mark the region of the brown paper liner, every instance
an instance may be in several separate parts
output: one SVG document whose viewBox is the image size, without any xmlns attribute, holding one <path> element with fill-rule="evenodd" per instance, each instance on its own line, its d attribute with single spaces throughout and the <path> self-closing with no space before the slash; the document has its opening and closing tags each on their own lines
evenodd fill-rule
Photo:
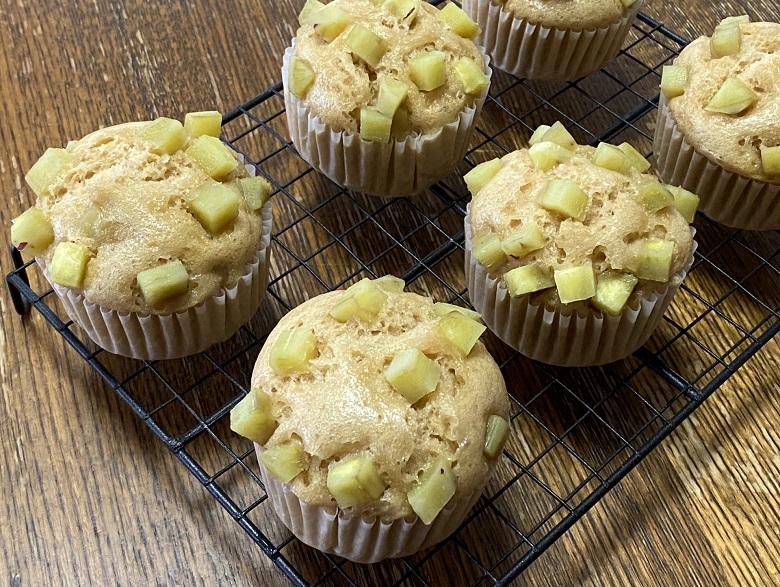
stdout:
<svg viewBox="0 0 780 587">
<path fill-rule="evenodd" d="M 568 367 L 601 365 L 624 358 L 640 347 L 654 331 L 692 264 L 697 244 L 694 239 L 691 254 L 684 268 L 666 284 L 659 284 L 657 289 L 628 306 L 616 317 L 597 310 L 572 311 L 562 307 L 551 308 L 531 303 L 530 296 L 511 297 L 500 278 L 491 277 L 480 263 L 471 254 L 470 222 L 467 214 L 465 222 L 465 266 L 470 301 L 481 315 L 486 326 L 504 342 L 527 357 L 549 364 Z M 690 229 L 695 237 L 695 229 Z"/>
<path fill-rule="evenodd" d="M 334 506 L 329 507 L 309 504 L 300 500 L 286 484 L 280 482 L 268 473 L 262 462 L 258 459 L 262 480 L 275 511 L 286 527 L 302 542 L 323 552 L 343 557 L 358 563 L 374 563 L 384 559 L 408 556 L 439 543 L 453 533 L 463 521 L 480 497 L 484 486 L 458 499 L 452 499 L 438 515 L 430 525 L 426 525 L 415 514 L 391 522 L 362 516 L 350 516 L 349 513 Z M 263 451 L 262 446 L 255 444 L 257 456 Z"/>
<path fill-rule="evenodd" d="M 155 360 L 174 359 L 200 352 L 212 345 L 226 340 L 255 315 L 266 289 L 268 278 L 268 258 L 272 224 L 272 205 L 270 201 L 264 205 L 262 236 L 258 251 L 245 268 L 245 272 L 235 286 L 207 299 L 200 304 L 179 313 L 163 315 L 119 312 L 98 305 L 86 299 L 81 292 L 52 283 L 53 290 L 58 295 L 69 318 L 84 330 L 95 343 L 109 352 L 138 359 Z M 45 266 L 44 273 L 49 278 Z"/>
<path fill-rule="evenodd" d="M 544 80 L 574 80 L 587 75 L 603 67 L 617 55 L 642 4 L 639 0 L 616 21 L 605 27 L 588 30 L 577 30 L 544 26 L 516 17 L 509 11 L 489 0 L 463 0 L 462 5 L 464 11 L 483 29 L 475 42 L 485 48 L 495 67 L 521 78 Z"/>
<path fill-rule="evenodd" d="M 355 191 L 378 196 L 409 196 L 419 193 L 450 174 L 460 163 L 465 155 L 470 137 L 488 92 L 489 84 L 471 107 L 464 108 L 456 120 L 434 133 L 409 136 L 405 140 L 386 143 L 364 140 L 359 135 L 331 129 L 293 94 L 285 89 L 284 96 L 289 131 L 292 141 L 299 153 L 308 164 L 339 185 Z M 291 46 L 285 51 L 282 72 L 283 84 L 287 84 L 289 60 L 293 53 L 295 42 L 294 37 Z M 489 80 L 492 74 L 488 58 L 483 52 Z"/>
<path fill-rule="evenodd" d="M 669 110 L 662 94 L 660 99 L 653 147 L 657 166 L 661 177 L 666 183 L 682 187 L 700 196 L 699 210 L 715 221 L 730 227 L 755 230 L 780 230 L 780 185 L 746 177 L 726 170 L 695 150 L 680 130 Z"/>
</svg>

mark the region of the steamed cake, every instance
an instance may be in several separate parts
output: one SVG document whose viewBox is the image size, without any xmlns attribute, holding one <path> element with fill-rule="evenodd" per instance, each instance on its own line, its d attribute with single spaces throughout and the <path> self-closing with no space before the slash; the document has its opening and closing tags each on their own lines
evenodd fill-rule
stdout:
<svg viewBox="0 0 780 587">
<path fill-rule="evenodd" d="M 570 81 L 586 76 L 607 65 L 618 53 L 642 4 L 641 0 L 509 0 L 498 2 L 494 0 L 463 0 L 463 9 L 482 29 L 477 41 L 486 51 L 495 67 L 520 78 Z"/>
<path fill-rule="evenodd" d="M 282 76 L 285 89 L 285 104 L 291 138 L 297 150 L 310 165 L 341 186 L 368 194 L 383 196 L 410 196 L 422 191 L 454 170 L 463 158 L 477 117 L 487 94 L 491 72 L 485 55 L 471 40 L 479 30 L 455 4 L 446 6 L 447 16 L 455 15 L 457 25 L 451 23 L 439 9 L 421 0 L 373 2 L 366 0 L 335 0 L 300 17 L 302 24 L 285 55 Z M 374 38 L 381 50 L 363 59 L 351 43 L 355 30 Z M 338 11 L 347 20 L 336 35 L 330 28 L 326 35 L 317 20 L 327 11 Z M 388 106 L 381 96 L 383 80 L 389 80 L 404 93 L 399 103 Z M 417 59 L 433 57 L 439 59 L 436 75 L 417 74 Z M 382 135 L 371 132 L 363 117 L 366 111 L 382 122 Z"/>
<path fill-rule="evenodd" d="M 492 416 L 508 419 L 509 402 L 503 378 L 496 363 L 479 340 L 466 354 L 437 329 L 445 318 L 438 315 L 432 299 L 402 290 L 403 285 L 387 287 L 387 277 L 367 284 L 380 289 L 385 299 L 374 318 L 353 316 L 345 321 L 336 320 L 331 312 L 353 290 L 330 292 L 311 299 L 289 312 L 273 330 L 259 355 L 252 374 L 252 392 L 270 396 L 270 407 L 263 408 L 277 423 L 271 436 L 257 448 L 261 452 L 298 440 L 305 452 L 303 469 L 286 483 L 279 482 L 262 466 L 263 479 L 281 518 L 301 540 L 322 550 L 364 562 L 405 555 L 439 541 L 454 530 L 482 492 L 496 461 L 484 454 L 488 419 Z M 377 498 L 337 509 L 338 496 L 331 492 L 328 478 L 336 465 L 355 456 L 367 457 L 374 465 L 383 485 Z M 406 349 L 419 349 L 440 375 L 434 390 L 414 402 L 393 387 L 385 373 L 395 356 Z M 456 478 L 454 494 L 432 522 L 418 518 L 408 496 L 437 459 L 444 459 Z M 273 350 L 285 332 L 301 327 L 316 338 L 316 352 L 302 373 L 280 374 L 274 368 Z M 362 544 L 360 537 L 367 533 L 376 538 L 374 543 Z M 459 319 L 472 323 L 473 319 L 460 315 Z M 485 329 L 479 324 L 477 334 Z"/>
<path fill-rule="evenodd" d="M 682 95 L 661 99 L 654 143 L 659 170 L 665 181 L 677 183 L 701 195 L 703 212 L 718 222 L 734 227 L 767 230 L 780 228 L 780 174 L 765 170 L 761 155 L 762 148 L 780 146 L 780 82 L 780 24 L 767 22 L 738 24 L 741 34 L 739 50 L 732 55 L 712 56 L 709 37 L 700 37 L 684 48 L 673 64 L 687 70 L 687 78 Z M 707 105 L 725 81 L 735 77 L 756 93 L 756 102 L 738 113 L 728 114 L 706 111 Z"/>
<path fill-rule="evenodd" d="M 466 267 L 470 299 L 488 327 L 509 345 L 534 359 L 553 364 L 573 366 L 608 363 L 628 355 L 649 337 L 693 260 L 694 241 L 688 222 L 675 206 L 682 205 L 654 176 L 639 171 L 634 163 L 620 171 L 594 163 L 597 149 L 572 143 L 567 148 L 559 147 L 564 159 L 544 169 L 534 157 L 539 144 L 512 152 L 484 167 L 493 166 L 494 173 L 473 195 L 466 218 Z M 562 183 L 572 184 L 582 200 L 580 212 L 572 215 L 542 201 Z M 510 249 L 511 235 L 533 228 L 534 243 L 525 250 Z M 540 281 L 533 287 L 517 286 L 512 280 L 529 270 Z M 641 197 L 640 187 L 668 198 L 651 206 Z M 616 305 L 603 292 L 625 285 L 624 298 Z M 660 271 L 653 267 L 653 257 L 646 252 L 658 250 L 668 255 Z M 482 242 L 501 243 L 496 256 L 487 257 Z M 566 278 L 574 273 L 585 276 L 583 284 L 573 288 Z M 624 151 L 606 144 L 603 148 L 617 153 L 618 160 Z M 695 202 L 694 194 L 683 194 Z"/>
<path fill-rule="evenodd" d="M 15 243 L 34 254 L 64 305 L 66 312 L 100 347 L 115 353 L 143 359 L 166 359 L 189 355 L 228 338 L 255 313 L 267 285 L 267 252 L 271 230 L 270 185 L 241 163 L 237 155 L 214 136 L 219 133 L 221 115 L 210 111 L 211 128 L 187 127 L 172 119 L 127 123 L 98 130 L 62 149 L 49 149 L 25 176 L 37 195 L 36 205 L 14 221 L 12 233 Z M 23 237 L 41 242 L 18 242 Z"/>
</svg>

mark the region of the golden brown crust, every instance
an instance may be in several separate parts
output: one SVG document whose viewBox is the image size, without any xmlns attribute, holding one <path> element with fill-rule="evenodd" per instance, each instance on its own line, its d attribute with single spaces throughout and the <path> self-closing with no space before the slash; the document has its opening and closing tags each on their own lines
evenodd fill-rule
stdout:
<svg viewBox="0 0 780 587">
<path fill-rule="evenodd" d="M 216 236 L 210 235 L 185 207 L 196 188 L 214 181 L 195 166 L 191 159 L 181 150 L 169 156 L 153 153 L 138 137 L 146 122 L 124 124 L 99 130 L 81 139 L 71 152 L 76 164 L 59 177 L 48 194 L 39 197 L 36 205 L 47 211 L 54 228 L 55 240 L 42 259 L 48 264 L 57 244 L 64 240 L 86 244 L 94 255 L 88 264 L 83 295 L 90 301 L 104 307 L 123 312 L 147 312 L 163 314 L 184 310 L 234 285 L 256 253 L 260 244 L 262 227 L 260 212 L 249 209 L 243 197 L 239 198 L 239 214 L 232 226 Z M 146 306 L 135 279 L 139 272 L 171 259 L 181 259 L 190 274 L 190 288 L 186 293 L 173 298 L 154 308 Z M 99 229 L 92 235 L 84 232 L 79 219 L 90 206 L 100 210 Z M 249 174 L 240 164 L 224 183 L 241 195 L 240 189 L 232 180 Z"/>
<path fill-rule="evenodd" d="M 437 455 L 448 455 L 458 480 L 457 499 L 481 487 L 493 465 L 482 456 L 487 418 L 494 413 L 508 418 L 509 402 L 500 369 L 480 341 L 464 359 L 449 342 L 434 331 L 437 319 L 430 299 L 411 293 L 390 293 L 377 318 L 368 324 L 353 318 L 341 324 L 327 314 L 343 293 L 331 292 L 309 300 L 286 315 L 269 336 L 257 360 L 252 377 L 252 389 L 260 388 L 271 396 L 279 424 L 267 447 L 298 437 L 312 458 L 310 467 L 291 482 L 291 489 L 304 502 L 319 505 L 335 504 L 326 486 L 328 464 L 352 454 L 371 454 L 389 488 L 378 501 L 352 508 L 354 512 L 394 520 L 413 513 L 405 495 L 418 479 L 418 475 Z M 384 370 L 396 352 L 410 347 L 418 348 L 441 366 L 441 379 L 435 391 L 412 405 L 385 380 Z M 269 352 L 281 332 L 300 325 L 315 332 L 320 352 L 305 375 L 277 376 L 269 366 Z"/>
<path fill-rule="evenodd" d="M 388 15 L 369 0 L 334 0 L 333 4 L 342 7 L 353 19 L 384 39 L 389 47 L 374 72 L 359 59 L 352 56 L 345 42 L 352 25 L 329 44 L 310 26 L 301 27 L 296 34 L 294 54 L 306 60 L 316 72 L 315 80 L 303 102 L 325 123 L 336 131 L 357 132 L 360 108 L 375 104 L 378 90 L 376 74 L 386 73 L 407 84 L 410 88 L 405 104 L 409 111 L 410 122 L 415 132 L 426 134 L 433 132 L 456 120 L 459 113 L 467 106 L 474 104 L 476 97 L 465 94 L 453 68 L 454 61 L 459 57 L 468 56 L 485 71 L 484 61 L 474 42 L 459 36 L 437 17 L 439 10 L 423 1 L 411 27 Z M 441 87 L 429 92 L 419 91 L 409 77 L 409 61 L 428 50 L 443 51 L 447 56 L 447 82 Z"/>
<path fill-rule="evenodd" d="M 598 28 L 604 27 L 622 18 L 625 8 L 620 0 L 507 0 L 503 7 L 517 18 L 524 19 L 532 23 L 549 27 L 579 30 Z"/>
<path fill-rule="evenodd" d="M 735 55 L 711 58 L 709 37 L 701 37 L 687 46 L 676 59 L 675 64 L 688 66 L 688 77 L 685 92 L 680 96 L 668 100 L 669 111 L 689 143 L 699 152 L 718 165 L 731 172 L 772 183 L 778 183 L 778 177 L 771 178 L 763 174 L 759 146 L 780 146 L 780 126 L 777 122 L 780 117 L 780 24 L 763 22 L 740 25 L 742 33 L 741 50 Z M 726 79 L 735 75 L 758 93 L 758 101 L 744 113 L 731 115 L 709 112 L 703 109 Z"/>
</svg>

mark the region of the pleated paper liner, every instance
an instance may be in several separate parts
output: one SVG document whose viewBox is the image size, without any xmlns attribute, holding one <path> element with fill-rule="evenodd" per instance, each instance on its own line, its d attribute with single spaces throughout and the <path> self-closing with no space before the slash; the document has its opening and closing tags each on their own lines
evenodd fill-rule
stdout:
<svg viewBox="0 0 780 587">
<path fill-rule="evenodd" d="M 518 77 L 539 80 L 574 80 L 585 76 L 603 67 L 617 55 L 642 4 L 642 0 L 638 1 L 622 14 L 621 18 L 604 27 L 580 30 L 551 27 L 532 23 L 525 19 L 517 17 L 500 5 L 487 0 L 463 0 L 462 5 L 464 11 L 480 25 L 482 31 L 475 41 L 485 49 L 495 67 Z"/>
<path fill-rule="evenodd" d="M 780 230 L 780 185 L 749 178 L 726 170 L 698 152 L 687 140 L 674 120 L 662 95 L 660 100 L 653 148 L 657 167 L 664 182 L 682 187 L 700 196 L 700 211 L 720 224 L 735 228 L 758 230 Z"/>
</svg>

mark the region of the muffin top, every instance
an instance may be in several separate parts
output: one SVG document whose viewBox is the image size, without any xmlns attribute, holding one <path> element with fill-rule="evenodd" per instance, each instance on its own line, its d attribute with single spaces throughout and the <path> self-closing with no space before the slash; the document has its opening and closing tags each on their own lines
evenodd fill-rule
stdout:
<svg viewBox="0 0 780 587">
<path fill-rule="evenodd" d="M 505 0 L 504 9 L 512 13 L 515 17 L 524 19 L 535 24 L 540 24 L 544 26 L 579 30 L 599 28 L 607 26 L 621 18 L 626 8 L 621 0 Z"/>
<path fill-rule="evenodd" d="M 152 122 L 128 123 L 98 130 L 63 149 L 50 149 L 26 176 L 38 195 L 35 207 L 50 224 L 54 239 L 41 251 L 32 251 L 42 260 L 54 282 L 83 288 L 84 298 L 112 310 L 162 314 L 184 310 L 236 284 L 256 254 L 261 242 L 263 202 L 248 203 L 243 191 L 259 178 L 243 183 L 249 174 L 232 151 L 208 133 L 196 137 L 178 121 L 162 118 Z M 55 258 L 66 250 L 85 264 L 77 281 L 69 285 L 70 271 Z M 177 285 L 165 282 L 169 278 L 159 273 L 148 274 L 145 282 L 141 272 L 162 266 L 178 268 Z M 63 282 L 56 281 L 61 269 L 66 272 Z M 216 114 L 216 134 L 221 117 Z"/>
<path fill-rule="evenodd" d="M 736 24 L 738 40 L 733 54 L 722 55 L 711 49 L 711 37 L 701 37 L 686 46 L 675 61 L 675 65 L 684 67 L 688 75 L 681 95 L 667 98 L 668 107 L 677 125 L 688 141 L 697 151 L 727 170 L 744 176 L 780 184 L 780 175 L 767 173 L 762 163 L 761 148 L 780 146 L 780 24 L 764 22 Z M 711 110 L 708 106 L 727 80 L 737 79 L 736 86 L 747 86 L 747 92 L 755 95 L 754 99 L 746 101 L 744 107 L 733 113 Z M 714 32 L 719 35 L 730 27 L 722 24 Z"/>
<path fill-rule="evenodd" d="M 320 505 L 338 504 L 357 514 L 397 519 L 418 511 L 410 505 L 409 493 L 438 465 L 451 470 L 456 481 L 456 500 L 482 487 L 501 446 L 488 458 L 485 454 L 487 420 L 492 416 L 508 419 L 508 397 L 500 369 L 478 338 L 485 326 L 446 304 L 434 304 L 429 298 L 403 291 L 403 282 L 394 277 L 360 281 L 349 289 L 316 296 L 288 313 L 270 334 L 253 368 L 251 393 L 270 398 L 264 410 L 275 420 L 270 437 L 255 439 L 265 445 L 264 455 L 295 442 L 302 446 L 301 464 L 288 484 L 303 502 Z M 339 464 L 355 459 L 364 459 L 379 479 L 376 494 L 360 503 L 346 503 L 332 484 Z M 413 372 L 398 369 L 399 354 L 419 357 Z M 307 357 L 297 370 L 286 368 L 284 347 L 296 357 Z M 308 341 L 304 347 L 291 348 L 287 333 L 293 330 Z M 452 324 L 463 326 L 471 333 L 467 336 L 452 334 Z M 422 381 L 428 381 L 424 390 L 407 388 L 411 381 L 412 388 Z M 362 308 L 353 315 L 349 305 L 356 301 Z"/>
<path fill-rule="evenodd" d="M 566 147 L 544 140 L 535 140 L 544 132 L 536 131 L 530 149 L 521 149 L 477 167 L 465 177 L 473 196 L 469 208 L 470 236 L 473 253 L 491 275 L 503 278 L 509 287 L 512 274 L 523 275 L 523 271 L 512 271 L 522 267 L 533 268 L 539 286 L 519 293 L 531 293 L 542 301 L 556 303 L 601 305 L 593 289 L 604 276 L 632 284 L 629 292 L 636 296 L 674 278 L 688 262 L 692 248 L 692 235 L 687 221 L 676 208 L 678 206 L 692 220 L 698 198 L 685 190 L 661 184 L 654 176 L 643 173 L 650 164 L 626 143 L 618 147 L 603 143 L 597 148 L 577 145 L 567 132 Z M 568 285 L 565 279 L 570 269 L 577 269 L 590 282 L 582 295 L 565 294 L 561 288 Z M 627 299 L 615 306 L 607 303 L 601 308 L 616 314 Z M 566 130 L 556 122 L 552 132 L 560 135 Z"/>
<path fill-rule="evenodd" d="M 368 107 L 379 109 L 393 119 L 393 133 L 398 139 L 410 134 L 431 133 L 454 121 L 465 107 L 473 105 L 487 82 L 486 78 L 475 86 L 461 76 L 463 58 L 470 60 L 479 73 L 466 72 L 466 76 L 484 77 L 487 67 L 480 51 L 472 40 L 480 30 L 456 5 L 441 11 L 422 0 L 389 0 L 377 3 L 370 0 L 335 0 L 321 9 L 302 15 L 294 46 L 294 55 L 308 65 L 313 76 L 313 83 L 303 91 L 287 85 L 324 123 L 337 131 L 356 133 L 361 129 L 361 109 Z M 394 104 L 389 109 L 378 102 L 382 76 L 400 82 L 406 94 L 400 105 Z M 441 53 L 441 71 L 433 72 L 414 63 L 421 56 Z M 369 31 L 363 46 L 368 48 L 366 53 L 360 50 L 362 26 Z M 326 27 L 337 17 L 346 19 L 334 29 Z M 376 50 L 376 36 L 380 47 Z"/>
</svg>

